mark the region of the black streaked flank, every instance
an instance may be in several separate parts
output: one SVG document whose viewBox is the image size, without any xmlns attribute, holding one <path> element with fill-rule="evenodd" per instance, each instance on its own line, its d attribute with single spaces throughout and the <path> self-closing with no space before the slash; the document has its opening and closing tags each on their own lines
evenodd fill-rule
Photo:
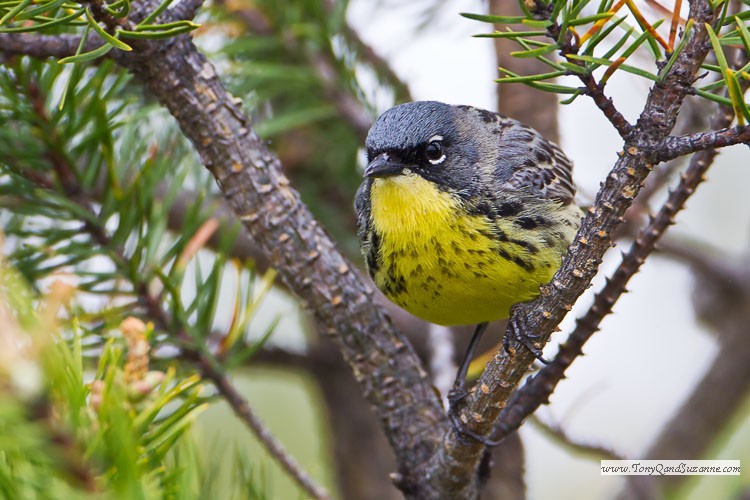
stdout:
<svg viewBox="0 0 750 500">
<path fill-rule="evenodd" d="M 548 227 L 552 225 L 552 221 L 540 216 L 524 216 L 516 219 L 513 223 L 520 228 L 529 230 L 534 229 L 538 227 Z"/>
<path fill-rule="evenodd" d="M 534 266 L 533 266 L 528 262 L 524 260 L 517 256 L 515 256 L 512 261 L 527 271 L 531 272 L 534 270 Z"/>
<path fill-rule="evenodd" d="M 520 213 L 524 209 L 523 204 L 517 201 L 503 203 L 498 207 L 497 211 L 497 215 L 503 217 L 514 216 Z"/>
<path fill-rule="evenodd" d="M 526 217 L 520 217 L 513 221 L 513 224 L 523 229 L 530 230 L 536 228 L 537 224 L 532 217 L 524 216 Z"/>
<path fill-rule="evenodd" d="M 523 240 L 517 239 L 513 239 L 509 241 L 514 244 L 522 247 L 526 249 L 529 253 L 534 254 L 538 253 L 538 249 L 535 245 L 530 242 Z"/>
<path fill-rule="evenodd" d="M 375 273 L 379 268 L 378 257 L 380 250 L 380 236 L 378 232 L 374 230 L 371 231 L 370 246 L 369 250 L 366 256 L 366 262 L 369 274 L 374 277 Z"/>
</svg>

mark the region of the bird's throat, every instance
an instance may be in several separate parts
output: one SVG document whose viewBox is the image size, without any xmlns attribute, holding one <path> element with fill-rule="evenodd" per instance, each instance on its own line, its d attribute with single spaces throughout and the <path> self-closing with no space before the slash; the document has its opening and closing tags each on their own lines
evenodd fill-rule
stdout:
<svg viewBox="0 0 750 500">
<path fill-rule="evenodd" d="M 460 202 L 452 195 L 437 188 L 435 184 L 413 173 L 384 178 L 374 179 L 371 189 L 371 202 L 372 218 L 376 231 L 382 235 L 391 235 L 406 238 L 423 238 L 430 233 L 440 230 L 453 221 L 459 212 L 457 209 Z"/>
</svg>

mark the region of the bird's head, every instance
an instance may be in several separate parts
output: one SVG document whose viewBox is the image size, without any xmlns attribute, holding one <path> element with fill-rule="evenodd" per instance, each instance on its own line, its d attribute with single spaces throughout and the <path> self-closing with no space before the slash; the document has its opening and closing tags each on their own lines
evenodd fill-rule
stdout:
<svg viewBox="0 0 750 500">
<path fill-rule="evenodd" d="M 390 109 L 380 116 L 369 131 L 366 141 L 368 164 L 363 175 L 369 178 L 390 178 L 402 175 L 418 175 L 445 190 L 462 193 L 472 192 L 481 175 L 479 163 L 481 163 L 480 146 L 489 132 L 481 128 L 481 120 L 474 116 L 474 108 L 463 106 L 455 106 L 433 101 L 419 101 L 400 105 Z"/>
</svg>

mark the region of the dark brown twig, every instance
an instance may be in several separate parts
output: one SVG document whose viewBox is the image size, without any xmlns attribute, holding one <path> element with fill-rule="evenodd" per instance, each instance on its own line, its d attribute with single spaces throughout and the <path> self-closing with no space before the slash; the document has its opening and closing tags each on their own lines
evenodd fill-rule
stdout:
<svg viewBox="0 0 750 500">
<path fill-rule="evenodd" d="M 634 127 L 625 118 L 614 105 L 612 99 L 606 96 L 604 92 L 604 84 L 597 83 L 596 79 L 589 72 L 576 74 L 584 85 L 584 93 L 590 97 L 619 134 L 623 140 L 628 141 L 631 139 L 634 132 Z M 559 53 L 561 57 L 566 58 L 570 63 L 583 67 L 586 65 L 581 61 L 576 59 L 569 59 L 567 56 L 577 54 L 579 48 L 572 44 L 572 34 L 569 32 L 565 34 L 565 41 Z M 562 27 L 557 23 L 555 23 L 548 28 L 548 37 L 559 41 Z M 543 12 L 547 9 L 537 3 L 537 12 Z"/>
<path fill-rule="evenodd" d="M 713 129 L 708 131 L 678 136 L 673 136 L 666 139 L 663 147 L 660 147 L 658 155 L 659 161 L 665 161 L 700 151 L 725 147 L 740 144 L 745 144 L 750 143 L 750 125 L 729 128 Z"/>
<path fill-rule="evenodd" d="M 545 434 L 566 448 L 578 454 L 584 454 L 592 457 L 598 460 L 623 460 L 626 458 L 611 448 L 607 446 L 579 441 L 568 434 L 559 423 L 544 422 L 536 416 L 532 416 L 530 422 Z"/>
</svg>

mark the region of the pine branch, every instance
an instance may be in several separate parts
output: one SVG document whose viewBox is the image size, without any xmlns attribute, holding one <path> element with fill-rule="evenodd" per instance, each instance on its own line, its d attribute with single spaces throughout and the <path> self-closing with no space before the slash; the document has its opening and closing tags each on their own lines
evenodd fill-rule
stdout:
<svg viewBox="0 0 750 500">
<path fill-rule="evenodd" d="M 178 341 L 184 355 L 194 363 L 203 377 L 211 381 L 236 414 L 250 429 L 271 455 L 290 476 L 307 494 L 316 499 L 330 499 L 329 494 L 314 482 L 276 439 L 255 414 L 245 399 L 229 381 L 215 359 L 195 338 L 179 327 L 179 323 L 170 318 L 162 308 L 162 298 L 153 294 L 149 283 L 145 277 L 139 282 L 134 280 L 133 285 L 138 301 L 145 311 L 147 319 L 153 322 L 160 330 L 170 333 L 172 338 Z M 97 218 L 92 197 L 78 181 L 75 169 L 57 149 L 50 148 L 47 155 L 57 182 L 35 176 L 28 177 L 33 182 L 39 182 L 40 188 L 53 189 L 57 183 L 61 190 L 84 211 L 90 213 L 82 222 L 84 231 L 115 260 L 118 269 L 128 269 L 129 261 L 124 248 L 119 248 L 114 242 L 103 225 L 95 222 Z M 45 99 L 33 81 L 28 84 L 27 90 L 33 109 L 44 129 L 51 129 L 50 119 L 45 110 Z M 59 144 L 60 140 L 54 135 L 49 140 L 54 144 Z"/>
<path fill-rule="evenodd" d="M 673 191 L 658 213 L 639 234 L 628 251 L 624 255 L 621 263 L 603 287 L 594 297 L 594 303 L 584 316 L 577 320 L 577 326 L 560 349 L 554 360 L 535 375 L 512 397 L 507 406 L 501 413 L 498 422 L 499 433 L 496 437 L 501 438 L 518 429 L 525 419 L 543 404 L 547 404 L 558 383 L 565 377 L 565 372 L 582 352 L 582 348 L 591 336 L 599 330 L 599 325 L 606 315 L 610 314 L 615 303 L 626 290 L 627 283 L 639 270 L 647 257 L 654 249 L 657 241 L 671 224 L 675 215 L 684 208 L 685 203 L 702 181 L 704 174 L 712 163 L 711 159 L 701 158 L 696 155 L 683 176 L 678 187 Z"/>
<path fill-rule="evenodd" d="M 161 41 L 138 40 L 132 52 L 113 51 L 110 57 L 140 78 L 150 93 L 168 108 L 199 153 L 204 164 L 216 178 L 230 205 L 288 287 L 307 302 L 321 328 L 335 338 L 384 426 L 403 473 L 402 488 L 417 487 L 424 477 L 423 468 L 439 443 L 439 429 L 447 430 L 447 422 L 440 403 L 433 391 L 428 376 L 410 345 L 396 332 L 387 316 L 373 302 L 374 291 L 352 264 L 348 262 L 302 203 L 282 172 L 278 159 L 271 154 L 252 129 L 252 125 L 234 98 L 227 93 L 212 66 L 185 35 Z M 132 4 L 134 10 L 144 9 L 142 4 Z"/>
<path fill-rule="evenodd" d="M 673 127 L 679 110 L 709 49 L 708 34 L 704 23 L 713 21 L 715 14 L 707 1 L 692 0 L 690 16 L 695 22 L 695 27 L 683 50 L 662 80 L 654 85 L 638 122 L 625 144 L 624 150 L 608 176 L 592 207 L 582 221 L 582 225 L 561 266 L 549 285 L 543 287 L 539 299 L 514 307 L 506 336 L 512 339 L 522 335 L 532 338 L 541 347 L 591 281 L 605 252 L 611 245 L 613 230 L 618 226 L 655 162 L 654 148 L 665 139 Z M 525 348 L 515 343 L 510 353 L 500 350 L 482 375 L 461 414 L 469 430 L 485 436 L 490 432 L 502 408 L 507 404 L 514 389 L 534 360 L 534 356 Z M 452 432 L 446 437 L 444 449 L 433 459 L 433 475 L 429 476 L 435 491 L 463 492 L 467 481 L 478 465 L 483 447 L 477 442 L 465 442 Z"/>
</svg>

